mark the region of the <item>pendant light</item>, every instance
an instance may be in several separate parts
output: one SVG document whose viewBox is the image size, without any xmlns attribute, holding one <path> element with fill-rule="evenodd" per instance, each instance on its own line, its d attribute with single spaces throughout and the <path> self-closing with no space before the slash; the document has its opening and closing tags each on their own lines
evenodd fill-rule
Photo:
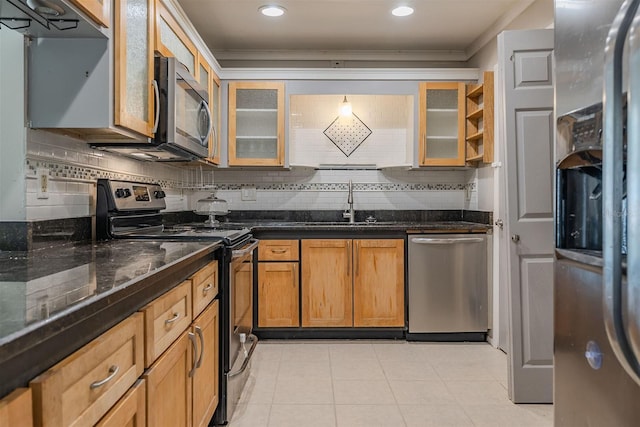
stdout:
<svg viewBox="0 0 640 427">
<path fill-rule="evenodd" d="M 340 105 L 339 109 L 340 113 L 340 115 L 344 117 L 349 116 L 352 114 L 352 108 L 351 103 L 347 100 L 347 96 L 345 94 L 343 102 Z"/>
</svg>

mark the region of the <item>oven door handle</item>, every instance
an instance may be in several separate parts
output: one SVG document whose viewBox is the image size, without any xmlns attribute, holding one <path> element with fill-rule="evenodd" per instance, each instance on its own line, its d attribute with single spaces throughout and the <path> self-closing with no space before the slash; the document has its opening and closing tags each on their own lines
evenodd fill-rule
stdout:
<svg viewBox="0 0 640 427">
<path fill-rule="evenodd" d="M 249 350 L 241 366 L 238 370 L 230 372 L 227 375 L 228 378 L 232 378 L 243 373 L 246 369 L 250 362 L 254 351 L 256 347 L 258 342 L 258 338 L 253 334 L 249 334 L 249 338 L 252 342 L 251 348 Z"/>
<path fill-rule="evenodd" d="M 243 257 L 253 252 L 254 249 L 258 246 L 259 242 L 259 240 L 255 239 L 251 239 L 247 245 L 240 249 L 232 251 L 232 259 L 236 259 L 242 257 Z"/>
</svg>

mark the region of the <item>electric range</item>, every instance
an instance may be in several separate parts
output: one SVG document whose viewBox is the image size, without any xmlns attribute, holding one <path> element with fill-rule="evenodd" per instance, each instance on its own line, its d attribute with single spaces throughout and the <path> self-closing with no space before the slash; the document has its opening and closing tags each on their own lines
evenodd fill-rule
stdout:
<svg viewBox="0 0 640 427">
<path fill-rule="evenodd" d="M 219 270 L 220 341 L 220 365 L 219 390 L 220 402 L 212 421 L 217 425 L 226 425 L 233 414 L 250 373 L 252 355 L 258 340 L 252 333 L 253 323 L 253 258 L 258 242 L 247 228 L 223 223 L 212 226 L 204 222 L 172 225 L 165 225 L 160 211 L 166 208 L 165 193 L 159 184 L 99 179 L 97 183 L 96 212 L 96 236 L 98 240 L 119 239 L 133 239 L 163 241 L 201 241 L 222 242 L 223 248 L 217 255 Z"/>
</svg>

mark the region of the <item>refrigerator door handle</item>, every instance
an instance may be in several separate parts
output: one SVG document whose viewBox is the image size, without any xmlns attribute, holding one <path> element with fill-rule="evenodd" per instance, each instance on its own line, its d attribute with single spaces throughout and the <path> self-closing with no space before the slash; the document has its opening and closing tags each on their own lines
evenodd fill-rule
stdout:
<svg viewBox="0 0 640 427">
<path fill-rule="evenodd" d="M 621 220 L 623 189 L 623 120 L 622 67 L 624 46 L 630 26 L 639 4 L 640 0 L 625 0 L 612 24 L 606 40 L 604 69 L 603 118 L 603 255 L 604 262 L 603 277 L 603 306 L 605 326 L 609 340 L 616 356 L 625 370 L 640 385 L 640 365 L 631 348 L 624 326 L 622 304 L 622 281 Z"/>
<path fill-rule="evenodd" d="M 640 236 L 640 219 L 638 215 L 640 207 L 640 148 L 637 143 L 640 139 L 640 76 L 638 72 L 640 68 L 640 14 L 636 14 L 630 29 L 628 66 L 633 72 L 628 73 L 629 94 L 628 98 L 627 125 L 627 141 L 632 142 L 627 144 L 627 168 L 626 172 L 627 206 L 627 235 L 633 238 L 626 240 L 627 250 L 627 320 L 628 328 L 627 333 L 636 361 L 640 359 L 640 243 L 636 236 Z M 636 382 L 640 383 L 637 378 Z"/>
</svg>

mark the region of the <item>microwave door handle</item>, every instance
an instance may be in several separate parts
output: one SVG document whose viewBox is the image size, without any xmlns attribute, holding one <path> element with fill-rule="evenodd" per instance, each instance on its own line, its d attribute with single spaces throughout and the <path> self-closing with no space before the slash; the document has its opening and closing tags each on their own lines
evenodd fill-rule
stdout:
<svg viewBox="0 0 640 427">
<path fill-rule="evenodd" d="M 211 112 L 208 105 L 206 101 L 202 100 L 204 101 L 201 101 L 201 104 L 204 108 L 207 114 L 208 120 L 208 127 L 205 135 L 203 139 L 202 138 L 202 142 L 206 142 L 208 140 L 213 128 L 212 121 L 212 117 Z"/>
<path fill-rule="evenodd" d="M 155 117 L 153 129 L 152 133 L 154 134 L 157 132 L 159 123 L 160 113 L 160 98 L 159 89 L 158 85 L 157 80 L 153 80 L 152 85 L 154 90 L 155 102 L 154 106 L 155 108 Z"/>
<path fill-rule="evenodd" d="M 639 0 L 625 0 L 612 23 L 606 42 L 603 78 L 604 82 L 603 101 L 603 191 L 602 195 L 603 205 L 603 300 L 604 322 L 609 341 L 617 358 L 625 370 L 636 382 L 640 382 L 640 367 L 626 335 L 622 309 L 622 275 L 621 230 L 622 184 L 623 145 L 622 82 L 622 59 L 624 46 L 632 19 L 638 7 Z"/>
<path fill-rule="evenodd" d="M 638 72 L 640 68 L 640 16 L 637 12 L 630 31 L 628 65 L 629 69 L 628 78 L 629 90 L 627 118 L 627 141 L 632 142 L 627 144 L 627 176 L 622 180 L 626 183 L 627 197 L 627 211 L 622 213 L 622 218 L 627 218 L 627 279 L 627 314 L 628 336 L 636 361 L 640 358 L 640 243 L 637 238 L 640 234 L 640 219 L 637 214 L 640 208 L 640 148 L 636 142 L 640 140 L 640 76 Z"/>
</svg>

